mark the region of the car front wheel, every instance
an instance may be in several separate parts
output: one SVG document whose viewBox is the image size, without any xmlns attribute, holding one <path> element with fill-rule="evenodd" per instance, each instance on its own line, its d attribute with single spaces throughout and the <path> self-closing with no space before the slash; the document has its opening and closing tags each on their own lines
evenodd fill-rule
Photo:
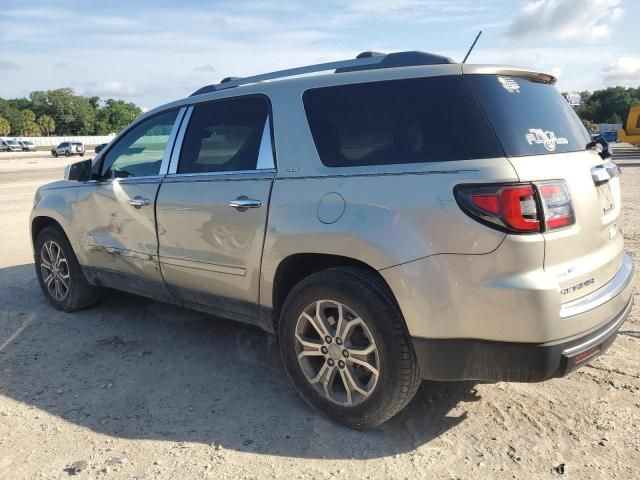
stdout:
<svg viewBox="0 0 640 480">
<path fill-rule="evenodd" d="M 404 408 L 414 396 L 421 379 L 417 360 L 400 311 L 382 280 L 365 270 L 351 267 L 342 267 L 325 270 L 312 275 L 298 284 L 288 296 L 283 307 L 278 332 L 280 351 L 286 371 L 304 400 L 334 420 L 352 428 L 361 429 L 369 428 L 385 422 Z"/>
<path fill-rule="evenodd" d="M 55 309 L 70 312 L 81 309 L 95 302 L 99 297 L 99 289 L 88 284 L 81 270 L 72 248 L 64 234 L 59 229 L 52 227 L 47 227 L 40 232 L 35 243 L 35 267 L 38 280 L 44 295 Z"/>
<path fill-rule="evenodd" d="M 54 150 L 52 150 L 52 155 L 57 158 L 58 156 L 58 152 Z"/>
</svg>

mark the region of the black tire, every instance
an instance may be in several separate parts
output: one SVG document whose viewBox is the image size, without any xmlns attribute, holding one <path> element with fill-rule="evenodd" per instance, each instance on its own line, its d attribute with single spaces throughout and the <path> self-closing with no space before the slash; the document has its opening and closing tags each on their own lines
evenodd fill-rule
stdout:
<svg viewBox="0 0 640 480">
<path fill-rule="evenodd" d="M 68 149 L 66 152 L 65 150 L 65 155 L 66 157 L 70 157 L 71 155 L 71 153 Z"/>
<path fill-rule="evenodd" d="M 372 273 L 356 267 L 338 267 L 319 272 L 304 279 L 291 290 L 283 306 L 278 329 L 278 341 L 285 370 L 303 399 L 313 407 L 337 422 L 356 429 L 370 428 L 385 422 L 403 409 L 414 396 L 421 382 L 421 377 L 414 349 L 401 313 L 386 285 Z M 370 395 L 359 403 L 350 406 L 334 403 L 315 389 L 308 380 L 297 358 L 295 332 L 297 321 L 303 311 L 316 301 L 323 299 L 335 300 L 353 309 L 364 322 L 372 334 L 378 349 L 379 361 L 379 377 Z"/>
<path fill-rule="evenodd" d="M 35 268 L 37 277 L 41 288 L 44 295 L 54 308 L 61 311 L 70 312 L 76 311 L 84 308 L 96 302 L 100 296 L 100 289 L 89 284 L 83 274 L 74 252 L 64 233 L 57 228 L 53 227 L 46 227 L 39 234 L 35 242 Z M 63 254 L 66 259 L 67 266 L 66 271 L 69 277 L 67 294 L 61 299 L 56 299 L 46 287 L 41 266 L 42 261 L 43 247 L 47 241 L 52 241 L 59 245 Z"/>
<path fill-rule="evenodd" d="M 53 150 L 52 151 L 52 155 L 57 158 L 58 156 L 58 155 L 57 151 Z"/>
<path fill-rule="evenodd" d="M 80 155 L 82 157 L 84 157 L 84 152 L 81 152 Z"/>
</svg>

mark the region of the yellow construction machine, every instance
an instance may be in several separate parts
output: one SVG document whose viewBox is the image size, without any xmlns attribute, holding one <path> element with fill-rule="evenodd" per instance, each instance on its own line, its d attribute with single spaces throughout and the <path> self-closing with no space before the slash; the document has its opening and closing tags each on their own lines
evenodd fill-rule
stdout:
<svg viewBox="0 0 640 480">
<path fill-rule="evenodd" d="M 617 132 L 617 142 L 624 142 L 638 146 L 640 146 L 640 106 L 632 106 L 630 109 L 626 120 L 622 129 Z"/>
</svg>

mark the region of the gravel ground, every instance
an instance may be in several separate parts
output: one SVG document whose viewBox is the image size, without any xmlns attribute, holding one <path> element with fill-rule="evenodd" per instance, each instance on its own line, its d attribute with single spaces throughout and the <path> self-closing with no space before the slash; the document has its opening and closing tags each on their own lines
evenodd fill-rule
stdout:
<svg viewBox="0 0 640 480">
<path fill-rule="evenodd" d="M 0 155 L 0 405 L 0 478 L 120 478 L 124 479 L 243 478 L 477 478 L 520 479 L 560 477 L 572 479 L 640 478 L 640 371 L 638 351 L 640 344 L 640 317 L 636 306 L 613 346 L 605 355 L 565 378 L 538 384 L 490 384 L 425 382 L 409 407 L 388 423 L 369 432 L 355 432 L 336 425 L 311 412 L 296 395 L 285 376 L 272 338 L 259 330 L 122 293 L 111 293 L 93 308 L 70 315 L 52 310 L 42 297 L 35 277 L 28 235 L 28 216 L 36 186 L 60 177 L 67 160 L 37 157 L 14 159 Z M 625 206 L 623 224 L 627 249 L 635 256 L 637 267 L 640 256 L 640 158 L 624 160 L 622 181 Z"/>
</svg>

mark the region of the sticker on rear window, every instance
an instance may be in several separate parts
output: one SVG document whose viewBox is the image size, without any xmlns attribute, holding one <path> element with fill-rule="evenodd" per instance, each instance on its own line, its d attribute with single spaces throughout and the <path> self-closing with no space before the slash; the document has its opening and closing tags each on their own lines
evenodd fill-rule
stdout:
<svg viewBox="0 0 640 480">
<path fill-rule="evenodd" d="M 526 139 L 529 145 L 533 145 L 534 144 L 538 145 L 542 144 L 549 151 L 555 151 L 557 145 L 564 145 L 568 144 L 567 138 L 563 137 L 557 137 L 553 131 L 543 131 L 542 129 L 532 128 L 525 136 Z"/>
<path fill-rule="evenodd" d="M 520 93 L 520 86 L 513 78 L 505 77 L 498 76 L 497 78 L 500 83 L 503 87 L 506 90 L 510 93 Z"/>
</svg>

